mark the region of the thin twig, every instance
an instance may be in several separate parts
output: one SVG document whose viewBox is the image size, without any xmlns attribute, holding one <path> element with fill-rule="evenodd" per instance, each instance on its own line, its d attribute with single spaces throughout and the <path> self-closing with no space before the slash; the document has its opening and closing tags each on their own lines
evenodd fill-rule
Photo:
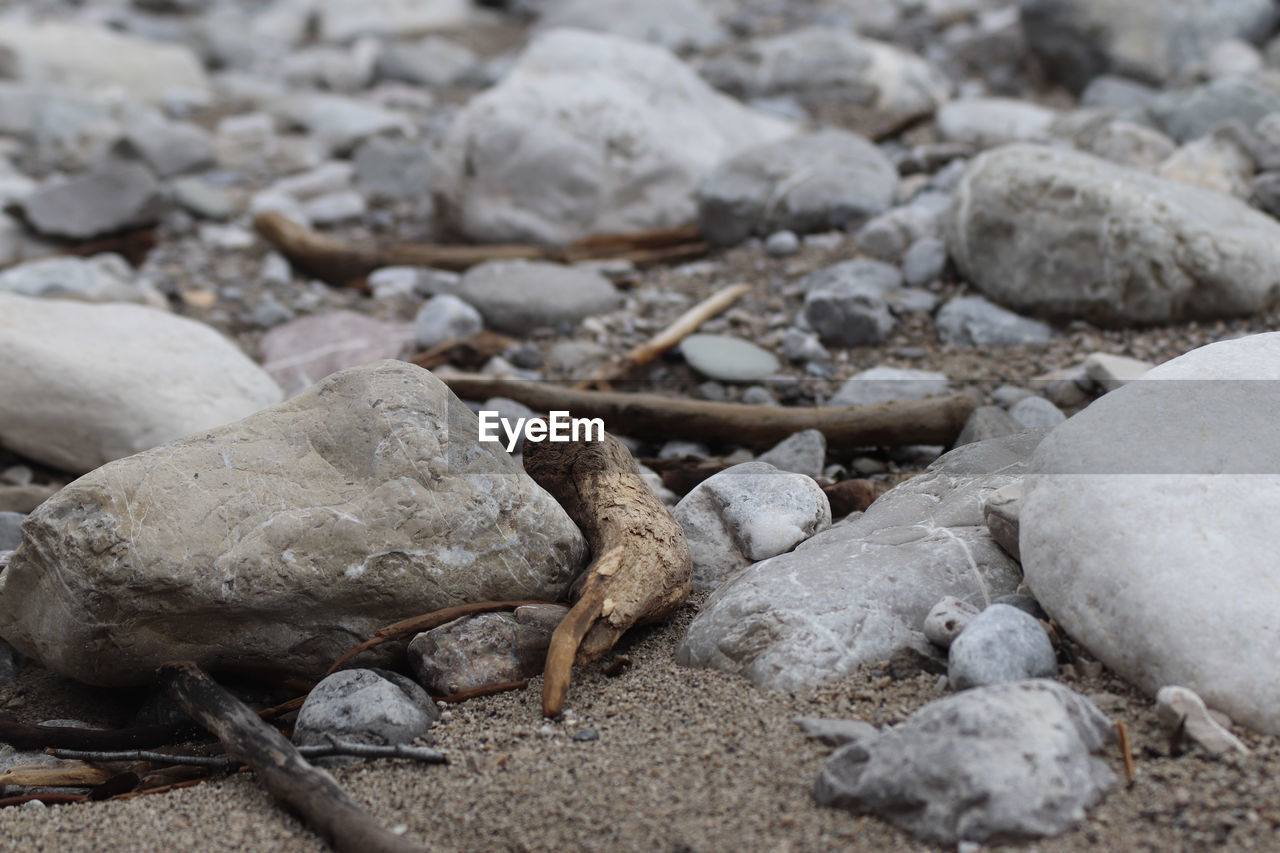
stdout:
<svg viewBox="0 0 1280 853">
<path fill-rule="evenodd" d="M 1128 782 L 1133 783 L 1136 776 L 1136 772 L 1132 754 L 1130 737 L 1127 725 L 1123 720 L 1117 720 L 1115 724 L 1120 748 Z"/>
<path fill-rule="evenodd" d="M 209 756 L 176 754 L 145 750 L 97 751 L 50 749 L 49 754 L 59 758 L 95 762 L 137 761 L 161 764 L 234 769 L 244 765 L 243 761 L 225 755 Z M 402 744 L 384 745 L 362 744 L 334 740 L 327 744 L 305 745 L 295 747 L 303 757 L 310 758 L 337 756 L 349 756 L 365 758 L 393 758 L 408 759 L 430 764 L 447 764 L 447 757 L 442 753 L 428 748 Z"/>
<path fill-rule="evenodd" d="M 528 686 L 528 679 L 517 680 L 492 684 L 435 698 L 439 701 L 449 703 L 460 703 L 475 698 L 511 691 L 523 689 Z"/>
</svg>

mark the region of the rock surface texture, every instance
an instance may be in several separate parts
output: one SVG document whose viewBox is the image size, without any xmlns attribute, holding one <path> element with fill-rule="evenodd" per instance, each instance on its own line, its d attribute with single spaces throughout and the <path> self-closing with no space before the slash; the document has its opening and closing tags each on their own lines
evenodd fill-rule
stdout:
<svg viewBox="0 0 1280 853">
<path fill-rule="evenodd" d="M 557 599 L 586 561 L 586 543 L 568 517 L 509 457 L 477 442 L 477 418 L 432 375 L 409 364 L 386 361 L 337 373 L 290 401 L 240 421 L 112 463 L 67 487 L 33 513 L 24 527 L 24 540 L 0 580 L 0 635 L 53 670 L 93 684 L 146 683 L 161 662 L 185 657 L 211 669 L 234 668 L 318 674 L 337 656 L 381 626 L 400 618 L 470 601 L 497 599 Z"/>
</svg>

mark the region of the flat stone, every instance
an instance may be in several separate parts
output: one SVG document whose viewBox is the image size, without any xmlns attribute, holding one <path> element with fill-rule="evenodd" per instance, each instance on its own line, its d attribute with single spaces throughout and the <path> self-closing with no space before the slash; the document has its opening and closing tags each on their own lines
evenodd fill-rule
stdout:
<svg viewBox="0 0 1280 853">
<path fill-rule="evenodd" d="M 807 737 L 837 747 L 852 743 L 861 743 L 873 741 L 881 734 L 876 727 L 862 720 L 826 718 L 798 717 L 793 720 L 804 732 Z"/>
<path fill-rule="evenodd" d="M 412 324 L 384 322 L 352 311 L 340 310 L 322 314 L 311 315 L 277 325 L 264 336 L 259 345 L 264 369 L 291 396 L 337 371 L 383 359 L 408 357 L 413 351 L 415 331 Z"/>
<path fill-rule="evenodd" d="M 1022 430 L 1024 426 L 1009 413 L 997 406 L 979 406 L 973 410 L 955 441 L 953 446 L 957 447 L 967 444 L 1014 434 Z"/>
<path fill-rule="evenodd" d="M 1083 823 L 1086 808 L 1094 806 L 1117 780 L 1104 759 L 1094 755 L 1112 742 L 1115 730 L 1110 720 L 1086 698 L 1052 681 L 1038 680 L 986 686 L 932 702 L 874 740 L 854 742 L 836 751 L 823 766 L 812 792 L 818 803 L 877 815 L 929 842 L 944 844 L 1058 835 Z"/>
<path fill-rule="evenodd" d="M 1177 151 L 1178 145 L 1166 135 L 1153 128 L 1130 121 L 1116 120 L 1107 123 L 1090 135 L 1083 149 L 1095 155 L 1118 165 L 1131 167 L 1154 173 L 1163 163 Z"/>
<path fill-rule="evenodd" d="M 1268 115 L 1280 111 L 1280 71 L 1266 71 L 1250 75 L 1237 76 L 1211 81 L 1196 87 L 1165 92 L 1154 99 L 1141 113 L 1157 127 L 1180 144 L 1197 139 L 1208 134 L 1221 124 L 1237 120 L 1250 130 Z"/>
<path fill-rule="evenodd" d="M 939 339 L 945 343 L 960 346 L 1012 346 L 1047 342 L 1053 337 L 1052 329 L 1045 323 L 1022 316 L 1001 307 L 980 296 L 960 296 L 952 299 L 936 312 L 935 321 Z"/>
<path fill-rule="evenodd" d="M 0 486 L 0 511 L 21 513 L 25 514 L 30 512 L 50 497 L 57 491 L 57 487 L 31 484 L 23 486 Z"/>
<path fill-rule="evenodd" d="M 231 219 L 237 212 L 236 202 L 230 193 L 198 176 L 191 176 L 174 180 L 169 184 L 174 201 L 186 210 L 198 216 L 216 220 Z"/>
<path fill-rule="evenodd" d="M 951 643 L 948 659 L 948 680 L 955 690 L 966 690 L 977 686 L 1039 678 L 1051 678 L 1057 674 L 1056 654 L 1050 639 L 1038 620 L 1018 608 L 1005 604 L 993 603 L 972 619 Z"/>
<path fill-rule="evenodd" d="M 1155 366 L 1149 362 L 1129 357 L 1107 353 L 1097 352 L 1086 357 L 1083 363 L 1084 371 L 1090 379 L 1105 390 L 1109 391 L 1141 378 Z"/>
<path fill-rule="evenodd" d="M 362 99 L 333 94 L 294 94 L 276 101 L 272 109 L 286 120 L 303 128 L 334 155 L 348 152 L 365 139 L 384 133 L 400 133 L 411 136 L 414 131 L 412 123 L 405 115 Z"/>
<path fill-rule="evenodd" d="M 1008 409 L 1008 413 L 1023 429 L 1031 429 L 1052 428 L 1062 423 L 1067 419 L 1065 414 L 1050 401 L 1042 397 L 1033 395 L 1020 400 Z"/>
<path fill-rule="evenodd" d="M 227 426 L 206 430 L 105 466 L 67 486 L 31 514 L 24 528 L 24 541 L 0 579 L 0 634 L 56 672 L 94 685 L 146 684 L 163 661 L 188 658 L 209 669 L 242 668 L 316 677 L 340 654 L 384 625 L 412 615 L 469 602 L 497 599 L 557 600 L 586 563 L 587 544 L 562 509 L 504 453 L 479 441 L 476 416 L 429 372 L 403 362 L 383 361 L 337 373 L 289 401 Z"/>
<path fill-rule="evenodd" d="M 781 470 L 805 475 L 816 478 L 821 475 L 825 465 L 827 443 L 823 433 L 815 429 L 807 429 L 791 435 L 758 457 L 756 461 L 768 463 Z"/>
<path fill-rule="evenodd" d="M 108 159 L 90 172 L 45 186 L 18 202 L 17 208 L 36 231 L 43 235 L 81 240 L 154 223 L 165 209 L 166 200 L 163 188 L 147 168 L 137 163 Z"/>
<path fill-rule="evenodd" d="M 298 713 L 292 739 L 297 745 L 326 745 L 330 736 L 346 743 L 382 745 L 407 744 L 424 735 L 440 715 L 435 703 L 418 684 L 398 673 L 374 669 L 351 669 L 337 672 L 324 678 L 308 695 Z M 321 763 L 354 763 L 355 759 L 324 759 Z"/>
<path fill-rule="evenodd" d="M 552 613 L 550 618 L 529 618 L 527 610 L 523 620 L 516 614 L 492 613 L 463 618 L 417 635 L 410 643 L 408 649 L 410 663 L 419 682 L 436 695 L 450 695 L 502 683 L 526 679 L 542 674 L 552 633 L 559 621 L 568 611 L 568 607 L 545 605 Z"/>
<path fill-rule="evenodd" d="M 1223 193 L 1247 200 L 1251 193 L 1251 181 L 1254 176 L 1255 166 L 1252 155 L 1227 129 L 1188 142 L 1159 164 L 1155 171 L 1159 176 Z"/>
<path fill-rule="evenodd" d="M 88 260 L 72 257 L 57 257 L 31 261 L 0 272 L 0 291 L 32 297 L 75 299 L 88 302 L 130 302 L 167 310 L 169 301 L 146 279 L 129 280 L 125 277 L 131 273 L 126 263 L 116 256 L 102 256 Z"/>
<path fill-rule="evenodd" d="M 934 117 L 941 140 L 965 143 L 979 149 L 983 149 L 1013 142 L 1046 140 L 1050 135 L 1050 128 L 1058 114 L 1055 110 L 1027 101 L 1005 98 L 984 97 L 951 101 L 940 106 Z"/>
<path fill-rule="evenodd" d="M 846 406 L 869 405 L 882 402 L 918 400 L 948 393 L 951 388 L 947 376 L 941 372 L 883 366 L 879 366 L 860 372 L 849 378 L 827 402 L 827 406 Z"/>
<path fill-rule="evenodd" d="M 315 7 L 321 37 L 327 41 L 346 42 L 362 36 L 409 37 L 436 30 L 456 29 L 471 22 L 473 11 L 471 4 L 465 0 L 363 0 L 359 3 L 352 3 L 347 0 L 316 0 Z"/>
<path fill-rule="evenodd" d="M 81 473 L 164 442 L 241 418 L 279 401 L 282 393 L 273 380 L 235 345 L 204 324 L 150 308 L 127 304 L 93 304 L 0 293 L 0 363 L 24 367 L 0 372 L 0 398 L 7 402 L 0 410 L 0 444 L 27 457 L 70 472 Z"/>
<path fill-rule="evenodd" d="M 695 334 L 687 337 L 680 343 L 680 352 L 688 363 L 697 371 L 707 377 L 724 382 L 747 383 L 755 382 L 777 372 L 781 366 L 779 360 L 771 353 L 743 339 L 725 335 Z"/>
<path fill-rule="evenodd" d="M 703 0 L 648 0 L 642 4 L 626 0 L 546 0 L 538 20 L 539 29 L 566 27 L 609 33 L 635 40 L 656 43 L 672 50 L 708 48 L 724 41 L 728 37 L 709 4 Z"/>
<path fill-rule="evenodd" d="M 480 60 L 476 53 L 458 42 L 438 36 L 430 36 L 411 42 L 395 42 L 383 45 L 376 61 L 376 69 L 379 79 L 392 80 L 428 87 L 441 87 L 458 83 L 479 64 Z"/>
<path fill-rule="evenodd" d="M 538 261 L 492 261 L 471 268 L 463 275 L 457 295 L 477 309 L 483 317 L 487 327 L 510 334 L 525 334 L 538 327 L 556 327 L 562 324 L 573 325 L 590 316 L 611 312 L 622 306 L 623 298 L 611 282 L 599 273 L 583 268 Z"/>
<path fill-rule="evenodd" d="M 441 294 L 431 298 L 419 309 L 414 322 L 415 342 L 421 349 L 429 349 L 446 341 L 468 336 L 482 330 L 485 323 L 478 310 L 458 297 L 448 294 Z"/>
<path fill-rule="evenodd" d="M 983 519 L 993 539 L 1016 560 L 1021 561 L 1019 542 L 1020 530 L 1020 518 L 1023 494 L 1023 484 L 1018 483 L 1005 486 L 989 495 L 983 505 Z"/>
<path fill-rule="evenodd" d="M 212 136 L 200 126 L 187 122 L 173 122 L 154 120 L 131 124 L 125 134 L 123 149 L 135 153 L 159 178 L 167 178 L 186 173 L 214 163 L 214 150 Z"/>
</svg>

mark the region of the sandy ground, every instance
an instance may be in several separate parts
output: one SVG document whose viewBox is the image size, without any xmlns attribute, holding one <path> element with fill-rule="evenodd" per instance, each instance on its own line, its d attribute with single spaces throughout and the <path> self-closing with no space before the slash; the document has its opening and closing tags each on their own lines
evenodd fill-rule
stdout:
<svg viewBox="0 0 1280 853">
<path fill-rule="evenodd" d="M 386 826 L 401 827 L 436 851 L 753 851 L 916 850 L 930 848 L 876 818 L 817 807 L 808 790 L 829 748 L 805 739 L 791 720 L 798 715 L 855 717 L 890 725 L 939 695 L 937 677 L 925 674 L 894 680 L 884 670 L 870 669 L 807 694 L 761 693 L 737 676 L 676 666 L 674 648 L 697 606 L 696 599 L 670 625 L 640 630 L 618 650 L 634 662 L 615 678 L 604 675 L 605 662 L 577 672 L 562 722 L 541 719 L 537 679 L 525 690 L 452 705 L 432 732 L 451 762 L 447 767 L 383 761 L 335 771 L 341 783 Z M 1241 732 L 1253 755 L 1214 759 L 1194 749 L 1175 757 L 1146 700 L 1107 673 L 1084 679 L 1067 666 L 1062 680 L 1099 700 L 1109 715 L 1130 725 L 1138 774 L 1133 786 L 1118 785 L 1079 830 L 1015 848 L 1042 851 L 1276 849 L 1280 846 L 1280 753 L 1276 740 Z M 188 789 L 122 801 L 0 811 L 0 849 L 19 851 L 319 851 L 323 845 L 244 774 Z M 126 707 L 137 699 L 114 691 L 88 691 L 34 670 L 0 691 L 0 702 L 19 719 L 37 719 L 92 698 L 98 711 Z M 1106 756 L 1118 774 L 1124 774 L 1117 748 Z M 575 742 L 573 735 L 590 728 L 599 739 Z"/>
</svg>

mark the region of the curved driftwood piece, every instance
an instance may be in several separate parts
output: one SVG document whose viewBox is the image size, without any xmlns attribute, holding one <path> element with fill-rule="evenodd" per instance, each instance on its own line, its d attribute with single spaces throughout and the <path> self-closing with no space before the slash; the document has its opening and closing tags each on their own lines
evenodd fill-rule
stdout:
<svg viewBox="0 0 1280 853">
<path fill-rule="evenodd" d="M 427 853 L 424 846 L 392 833 L 373 820 L 338 784 L 330 774 L 309 764 L 291 743 L 244 704 L 215 682 L 192 661 L 165 664 L 159 671 L 160 681 L 188 714 L 220 740 L 228 755 L 249 765 L 263 786 L 275 797 L 295 810 L 309 826 L 342 853 Z"/>
<path fill-rule="evenodd" d="M 630 626 L 667 619 L 685 602 L 691 590 L 692 566 L 690 554 L 681 526 L 643 480 L 631 454 L 621 442 L 607 433 L 601 441 L 526 443 L 523 462 L 529 475 L 559 502 L 585 535 L 593 550 L 593 561 L 575 584 L 576 602 L 553 633 L 545 666 L 542 698 L 544 715 L 552 718 L 561 714 L 574 663 L 585 664 L 603 657 Z"/>
<path fill-rule="evenodd" d="M 642 439 L 664 440 L 674 438 L 727 442 L 764 450 L 797 432 L 812 428 L 823 432 L 829 448 L 838 452 L 865 447 L 919 444 L 952 445 L 976 404 L 964 394 L 913 401 L 880 403 L 866 406 L 805 408 L 716 402 L 667 397 L 654 394 L 581 390 L 532 381 L 497 378 L 472 374 L 439 374 L 439 378 L 460 398 L 478 400 L 505 396 L 541 412 L 568 410 L 573 416 L 603 419 L 607 431 Z"/>
</svg>

